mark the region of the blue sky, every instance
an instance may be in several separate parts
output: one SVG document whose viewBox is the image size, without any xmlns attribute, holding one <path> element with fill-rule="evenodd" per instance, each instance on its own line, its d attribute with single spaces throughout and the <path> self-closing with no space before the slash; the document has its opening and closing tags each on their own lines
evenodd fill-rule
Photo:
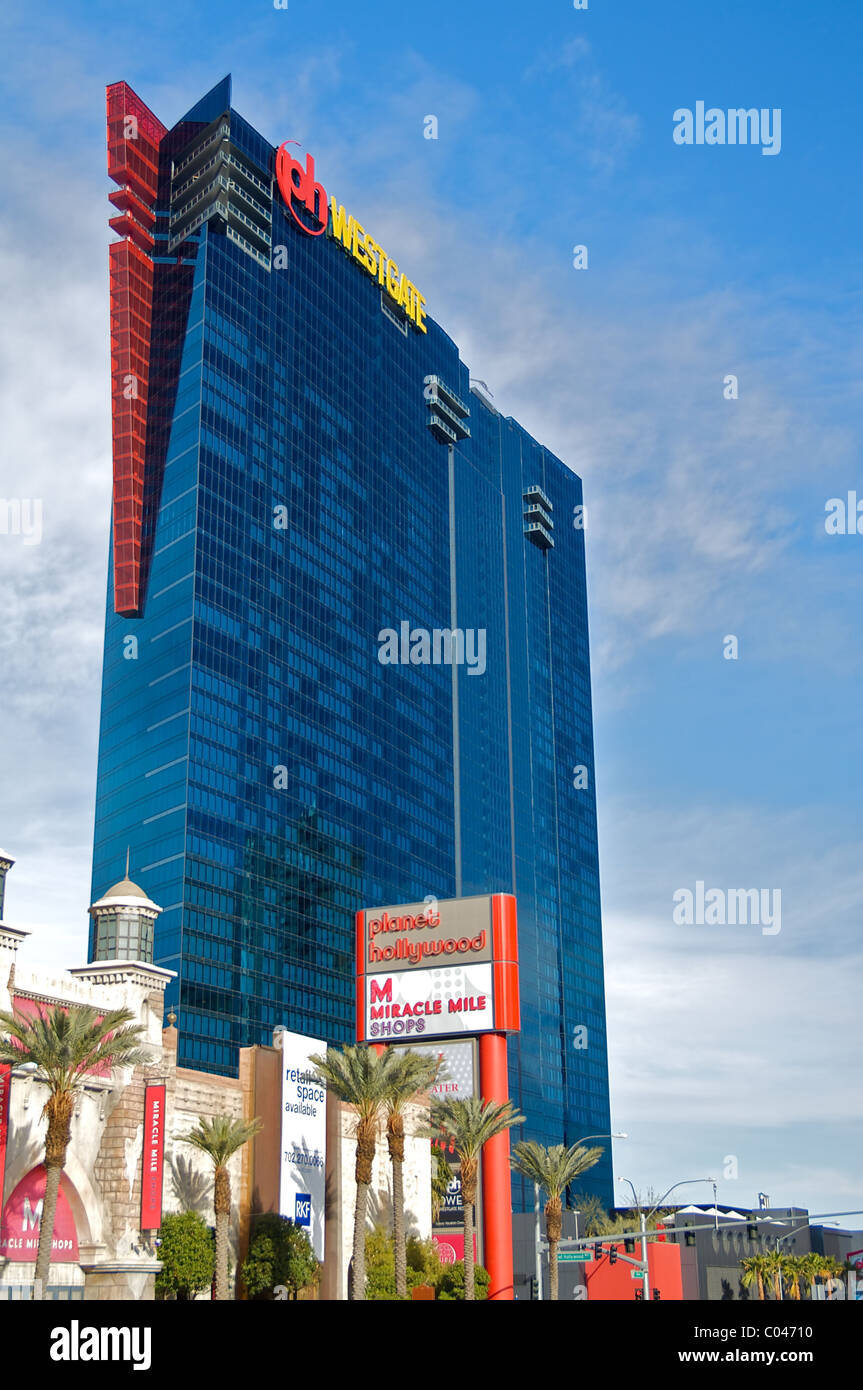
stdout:
<svg viewBox="0 0 863 1390">
<path fill-rule="evenodd" d="M 0 535 L 4 603 L 2 715 L 7 744 L 0 842 L 19 859 L 9 883 L 8 918 L 33 930 L 26 959 L 77 964 L 85 947 L 110 481 L 104 84 L 125 78 L 168 125 L 228 70 L 234 74 L 234 105 L 274 143 L 293 137 L 314 151 L 326 184 L 393 250 L 497 403 L 568 461 L 585 480 L 614 1127 L 632 1136 L 616 1145 L 616 1171 L 659 1191 L 682 1177 L 717 1174 L 721 1200 L 750 1205 L 758 1191 L 823 1212 L 863 1206 L 859 1009 L 863 981 L 860 716 L 863 536 L 825 534 L 825 501 L 863 487 L 858 441 L 861 433 L 860 80 L 863 9 L 856 3 L 591 0 L 585 12 L 568 3 L 366 4 L 178 3 L 138 11 L 100 3 L 6 7 L 1 117 L 5 194 L 0 233 L 4 313 L 0 402 L 4 427 L 0 496 L 43 498 L 42 544 Z M 781 889 L 782 931 L 674 925 L 671 895 L 701 879 L 711 886 Z M 782 152 L 769 158 L 756 147 L 675 145 L 672 112 L 701 100 L 709 106 L 782 109 Z M 572 247 L 588 245 L 589 270 L 572 269 Z M 722 659 L 724 635 L 739 637 L 739 660 Z M 722 399 L 727 373 L 739 377 L 739 400 Z M 425 115 L 438 116 L 439 139 L 423 139 Z"/>
</svg>

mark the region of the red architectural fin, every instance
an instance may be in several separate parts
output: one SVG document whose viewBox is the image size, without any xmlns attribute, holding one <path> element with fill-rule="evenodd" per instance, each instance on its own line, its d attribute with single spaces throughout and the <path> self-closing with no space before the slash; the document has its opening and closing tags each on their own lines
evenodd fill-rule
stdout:
<svg viewBox="0 0 863 1390">
<path fill-rule="evenodd" d="M 147 406 L 152 325 L 154 224 L 158 183 L 159 145 L 167 130 L 126 83 L 120 82 L 107 87 L 108 174 L 121 188 L 109 198 L 119 212 L 108 224 L 123 238 L 109 247 L 111 364 L 112 384 L 114 608 L 117 613 L 132 616 L 141 608 L 141 552 L 146 445 Z"/>
</svg>

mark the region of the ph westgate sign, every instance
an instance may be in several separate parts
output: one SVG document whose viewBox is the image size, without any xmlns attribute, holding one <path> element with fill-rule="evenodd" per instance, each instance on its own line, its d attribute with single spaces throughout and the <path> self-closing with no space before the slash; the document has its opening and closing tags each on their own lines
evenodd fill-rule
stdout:
<svg viewBox="0 0 863 1390">
<path fill-rule="evenodd" d="M 389 1041 L 513 1031 L 519 1028 L 518 970 L 515 899 L 510 895 L 495 895 L 368 910 L 357 913 L 357 1039 Z"/>
<path fill-rule="evenodd" d="M 307 153 L 304 167 L 294 156 L 288 147 L 298 142 L 288 141 L 279 146 L 276 156 L 276 179 L 285 204 L 298 227 L 309 236 L 320 236 L 327 231 L 371 278 L 375 279 L 416 330 L 427 334 L 425 299 L 385 250 L 333 196 L 329 201 L 324 187 L 317 178 L 313 155 Z"/>
</svg>

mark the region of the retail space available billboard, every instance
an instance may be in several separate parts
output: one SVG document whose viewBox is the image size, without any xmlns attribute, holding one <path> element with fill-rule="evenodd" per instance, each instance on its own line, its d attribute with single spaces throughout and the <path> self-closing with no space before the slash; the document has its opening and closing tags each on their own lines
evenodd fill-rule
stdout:
<svg viewBox="0 0 863 1390">
<path fill-rule="evenodd" d="M 512 895 L 498 894 L 364 910 L 357 914 L 357 1039 L 390 1042 L 519 1030 L 519 1013 L 516 902 Z"/>
<path fill-rule="evenodd" d="M 307 1232 L 317 1260 L 324 1260 L 326 1144 L 326 1090 L 311 1071 L 310 1056 L 326 1054 L 326 1043 L 284 1030 L 276 1035 L 274 1043 L 281 1046 L 281 1151 L 279 1212 Z"/>
</svg>

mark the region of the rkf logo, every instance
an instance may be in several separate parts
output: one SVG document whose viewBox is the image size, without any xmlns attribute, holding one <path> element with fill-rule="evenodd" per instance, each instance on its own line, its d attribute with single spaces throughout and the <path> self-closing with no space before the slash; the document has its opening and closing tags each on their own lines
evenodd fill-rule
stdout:
<svg viewBox="0 0 863 1390">
<path fill-rule="evenodd" d="M 299 1227 L 309 1227 L 311 1223 L 311 1206 L 312 1204 L 310 1195 L 297 1193 L 295 1200 L 295 1225 Z"/>
<path fill-rule="evenodd" d="M 276 177 L 283 198 L 299 227 L 309 235 L 319 236 L 327 229 L 329 213 L 327 193 L 322 184 L 315 180 L 315 166 L 312 154 L 307 153 L 305 169 L 290 153 L 287 145 L 300 143 L 295 141 L 286 141 L 279 147 L 276 157 Z"/>
</svg>

